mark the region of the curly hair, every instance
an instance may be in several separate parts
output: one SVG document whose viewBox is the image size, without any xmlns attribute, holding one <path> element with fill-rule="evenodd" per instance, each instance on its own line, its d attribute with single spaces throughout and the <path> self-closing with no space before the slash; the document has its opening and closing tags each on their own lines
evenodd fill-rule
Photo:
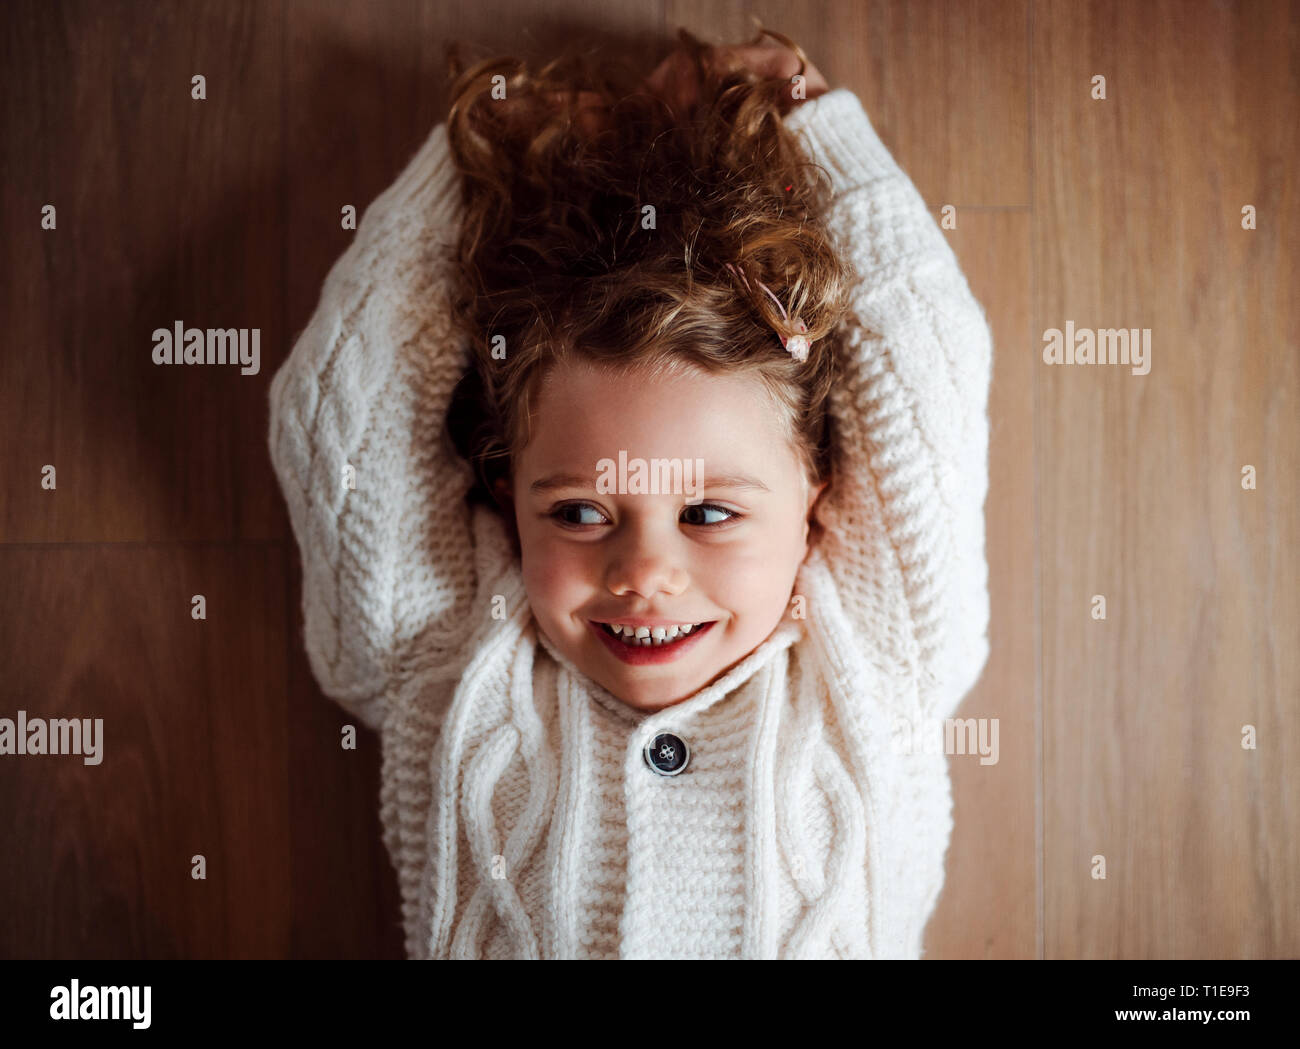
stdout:
<svg viewBox="0 0 1300 1049">
<path fill-rule="evenodd" d="M 828 404 L 853 275 L 821 221 L 830 198 L 829 177 L 805 155 L 781 117 L 790 104 L 788 82 L 710 60 L 708 46 L 680 28 L 679 40 L 695 71 L 698 95 L 685 114 L 653 95 L 626 61 L 594 64 L 587 53 L 567 54 L 534 71 L 516 58 L 491 58 L 461 71 L 454 47 L 449 62 L 453 82 L 447 123 L 451 155 L 461 177 L 465 213 L 456 250 L 457 276 L 452 305 L 458 325 L 471 334 L 473 364 L 457 387 L 447 424 L 453 442 L 475 471 L 476 485 L 467 498 L 504 509 L 495 489 L 531 438 L 531 414 L 541 383 L 554 366 L 577 361 L 647 380 L 691 367 L 712 374 L 753 374 L 765 390 L 812 485 L 831 479 L 833 434 Z M 794 334 L 756 278 L 809 327 L 810 353 L 802 364 L 784 350 L 776 333 Z M 610 118 L 598 133 L 581 131 L 579 92 L 600 99 Z M 792 49 L 806 66 L 805 53 L 785 36 L 760 28 Z M 509 105 L 493 95 L 493 84 L 505 84 Z"/>
</svg>

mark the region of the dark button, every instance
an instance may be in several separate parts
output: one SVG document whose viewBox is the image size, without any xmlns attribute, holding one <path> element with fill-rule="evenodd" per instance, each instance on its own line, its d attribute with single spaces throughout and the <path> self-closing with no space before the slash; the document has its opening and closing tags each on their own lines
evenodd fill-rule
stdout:
<svg viewBox="0 0 1300 1049">
<path fill-rule="evenodd" d="M 668 776 L 676 775 L 684 770 L 689 760 L 689 748 L 683 739 L 671 733 L 660 733 L 645 747 L 644 754 L 646 762 L 652 770 L 661 775 Z"/>
</svg>

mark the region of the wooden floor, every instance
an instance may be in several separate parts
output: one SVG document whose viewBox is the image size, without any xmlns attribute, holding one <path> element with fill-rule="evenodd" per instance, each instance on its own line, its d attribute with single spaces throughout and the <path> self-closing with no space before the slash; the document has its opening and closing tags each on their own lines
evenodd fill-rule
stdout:
<svg viewBox="0 0 1300 1049">
<path fill-rule="evenodd" d="M 1300 311 L 1297 307 L 1300 3 L 903 2 L 750 4 L 672 0 L 153 4 L 21 0 L 4 5 L 1 88 L 5 270 L 0 306 L 10 333 L 0 361 L 0 717 L 103 717 L 107 760 L 95 767 L 67 757 L 0 758 L 0 955 L 24 957 L 401 957 L 398 894 L 379 833 L 377 739 L 341 751 L 342 712 L 319 695 L 301 650 L 297 552 L 266 452 L 268 382 L 312 311 L 326 270 L 349 242 L 339 208 L 365 205 L 389 184 L 444 112 L 443 47 L 450 40 L 542 58 L 576 36 L 639 54 L 648 72 L 679 23 L 718 43 L 749 37 L 748 12 L 800 41 L 833 85 L 856 90 L 884 140 L 934 209 L 956 207 L 951 241 L 996 331 L 987 541 L 993 603 L 991 661 L 962 715 L 999 720 L 999 763 L 952 756 L 956 811 L 947 885 L 925 941 L 930 957 L 1257 958 L 1300 955 L 1300 529 Z M 261 372 L 153 366 L 151 331 L 175 323 L 261 328 Z M 1151 329 L 1151 370 L 1044 363 L 1044 331 L 1074 327 Z M 206 76 L 206 102 L 190 99 L 193 75 Z M 194 594 L 205 595 L 207 620 L 190 617 Z M 44 205 L 56 206 L 56 229 L 40 228 Z M 192 856 L 203 855 L 207 879 L 191 878 Z"/>
</svg>

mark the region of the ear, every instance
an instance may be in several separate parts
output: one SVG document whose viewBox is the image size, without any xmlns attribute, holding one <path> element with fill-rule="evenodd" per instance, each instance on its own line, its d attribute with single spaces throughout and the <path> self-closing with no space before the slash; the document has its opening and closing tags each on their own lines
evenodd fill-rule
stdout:
<svg viewBox="0 0 1300 1049">
<path fill-rule="evenodd" d="M 809 496 L 804 517 L 804 542 L 806 548 L 813 521 L 813 510 L 822 494 L 829 484 L 829 480 L 809 490 Z"/>
</svg>

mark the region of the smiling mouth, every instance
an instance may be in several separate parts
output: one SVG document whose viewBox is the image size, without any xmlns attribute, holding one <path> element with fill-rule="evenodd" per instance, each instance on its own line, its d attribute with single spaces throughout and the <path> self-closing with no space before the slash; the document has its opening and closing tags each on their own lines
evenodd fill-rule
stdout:
<svg viewBox="0 0 1300 1049">
<path fill-rule="evenodd" d="M 606 634 L 628 648 L 666 648 L 690 637 L 704 627 L 711 625 L 713 621 L 704 621 L 700 623 L 687 625 L 690 629 L 682 629 L 681 625 L 665 628 L 624 628 L 617 630 L 607 623 L 597 623 L 598 627 Z"/>
</svg>

